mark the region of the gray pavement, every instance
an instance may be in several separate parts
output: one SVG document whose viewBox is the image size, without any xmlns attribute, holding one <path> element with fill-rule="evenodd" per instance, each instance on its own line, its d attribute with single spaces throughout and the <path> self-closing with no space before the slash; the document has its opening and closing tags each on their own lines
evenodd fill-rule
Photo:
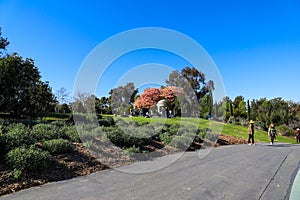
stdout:
<svg viewBox="0 0 300 200">
<path fill-rule="evenodd" d="M 23 200 L 41 199 L 46 200 L 55 199 L 74 200 L 78 199 L 87 200 L 102 199 L 100 200 L 165 199 L 170 199 L 174 200 L 189 199 L 201 200 L 210 199 L 250 200 L 255 199 L 276 200 L 289 199 L 294 180 L 298 172 L 300 157 L 300 146 L 287 144 L 277 144 L 271 146 L 264 144 L 257 144 L 256 146 L 240 145 L 219 147 L 211 150 L 200 150 L 196 152 L 190 152 L 186 153 L 175 162 L 159 170 L 147 173 L 126 173 L 123 171 L 133 171 L 141 169 L 147 169 L 171 160 L 177 155 L 166 156 L 153 161 L 141 162 L 119 168 L 115 170 L 107 170 L 99 172 L 86 176 L 64 181 L 51 183 L 21 191 L 10 195 L 0 197 L 0 200 L 8 200 L 12 199 Z M 202 155 L 206 155 L 203 159 Z"/>
</svg>

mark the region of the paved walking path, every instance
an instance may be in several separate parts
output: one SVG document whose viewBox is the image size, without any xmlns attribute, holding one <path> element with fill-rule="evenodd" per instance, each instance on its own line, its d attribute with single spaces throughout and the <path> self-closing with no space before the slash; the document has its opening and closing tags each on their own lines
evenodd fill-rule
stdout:
<svg viewBox="0 0 300 200">
<path fill-rule="evenodd" d="M 300 146 L 287 144 L 277 144 L 272 146 L 265 144 L 257 144 L 256 146 L 240 145 L 218 147 L 211 150 L 202 150 L 195 152 L 190 152 L 186 153 L 175 162 L 168 166 L 152 172 L 139 174 L 137 173 L 126 173 L 123 171 L 132 171 L 148 169 L 172 160 L 176 155 L 167 156 L 153 161 L 141 162 L 119 168 L 116 170 L 107 170 L 99 172 L 86 176 L 64 181 L 51 183 L 21 191 L 10 195 L 0 197 L 0 200 L 28 200 L 37 199 L 50 200 L 55 199 L 74 200 L 81 199 L 88 200 L 99 199 L 104 200 L 161 199 L 170 199 L 174 200 L 191 199 L 200 200 L 204 199 L 253 200 L 264 199 L 266 200 L 299 199 L 299 181 L 300 175 L 297 175 L 300 158 Z"/>
</svg>

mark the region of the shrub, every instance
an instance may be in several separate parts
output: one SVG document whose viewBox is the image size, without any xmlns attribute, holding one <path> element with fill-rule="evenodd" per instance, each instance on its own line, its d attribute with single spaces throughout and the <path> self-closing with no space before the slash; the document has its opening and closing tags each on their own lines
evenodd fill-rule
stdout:
<svg viewBox="0 0 300 200">
<path fill-rule="evenodd" d="M 5 149 L 7 153 L 10 150 L 14 149 L 23 145 L 30 145 L 35 143 L 37 141 L 32 137 L 31 136 L 29 128 L 22 124 L 18 123 L 19 124 L 12 124 L 7 127 L 7 131 L 2 137 L 2 141 L 6 142 L 5 143 Z"/>
<path fill-rule="evenodd" d="M 77 143 L 81 142 L 81 140 L 77 131 L 77 130 L 75 126 L 65 126 L 61 128 L 61 131 L 63 135 L 63 138 L 67 139 L 72 142 L 77 142 Z"/>
<path fill-rule="evenodd" d="M 109 116 L 107 117 L 106 118 L 106 119 L 110 125 L 110 126 L 114 126 L 115 124 L 114 118 L 110 116 Z"/>
<path fill-rule="evenodd" d="M 36 148 L 32 146 L 29 148 L 23 146 L 12 150 L 8 152 L 5 159 L 7 164 L 13 169 L 15 170 L 19 170 L 23 172 L 36 171 L 44 171 L 50 169 L 52 163 L 52 159 L 50 154 L 49 153 Z"/>
<path fill-rule="evenodd" d="M 204 140 L 206 135 L 207 131 L 203 129 L 199 129 L 198 132 L 198 137 L 202 140 Z"/>
<path fill-rule="evenodd" d="M 134 144 L 134 146 L 127 148 L 124 150 L 125 154 L 126 155 L 131 156 L 135 154 L 136 153 L 141 153 L 141 151 L 139 147 L 136 147 Z"/>
<path fill-rule="evenodd" d="M 144 133 L 137 129 L 133 129 L 131 126 L 130 128 L 124 129 L 117 128 L 111 129 L 108 132 L 107 128 L 106 134 L 107 138 L 113 143 L 118 146 L 125 147 L 131 147 L 134 145 L 139 146 L 147 144 L 151 142 L 152 141 L 151 138 L 147 137 L 144 137 Z"/>
<path fill-rule="evenodd" d="M 47 117 L 55 118 L 66 119 L 70 119 L 72 114 L 70 113 L 51 113 L 46 116 Z"/>
<path fill-rule="evenodd" d="M 294 135 L 294 131 L 293 129 L 288 127 L 289 126 L 283 125 L 279 125 L 281 126 L 275 127 L 277 130 L 277 134 L 281 134 L 285 136 L 294 136 L 295 134 Z"/>
<path fill-rule="evenodd" d="M 228 120 L 228 123 L 231 124 L 236 124 L 236 120 L 234 116 L 230 116 Z"/>
<path fill-rule="evenodd" d="M 89 116 L 84 114 L 77 114 L 79 113 L 73 115 L 73 117 L 74 122 L 76 122 L 78 124 L 87 124 L 92 122 Z"/>
<path fill-rule="evenodd" d="M 72 151 L 72 147 L 68 141 L 63 139 L 52 139 L 54 140 L 45 141 L 43 144 L 43 148 L 52 154 L 58 154 L 67 153 L 71 151 Z"/>
<path fill-rule="evenodd" d="M 51 123 L 51 124 L 56 126 L 59 127 L 63 127 L 67 125 L 68 124 L 64 121 L 54 121 L 52 122 Z"/>
<path fill-rule="evenodd" d="M 40 141 L 44 141 L 53 139 L 57 139 L 63 136 L 61 131 L 60 130 L 58 126 L 51 124 L 38 124 L 34 126 L 33 127 L 31 131 L 32 137 L 36 139 L 34 140 Z"/>
<path fill-rule="evenodd" d="M 111 125 L 110 124 L 106 119 L 100 119 L 99 121 L 98 119 L 99 126 L 103 126 L 107 127 Z"/>
<path fill-rule="evenodd" d="M 1 118 L 0 119 L 0 125 L 4 125 L 5 123 L 5 119 Z"/>
<path fill-rule="evenodd" d="M 246 127 L 249 125 L 249 121 L 246 119 L 241 118 L 240 121 L 240 125 Z"/>
<path fill-rule="evenodd" d="M 6 149 L 4 148 L 6 148 L 5 143 L 6 143 L 5 139 L 5 135 L 1 133 L 0 134 L 0 160 L 2 156 L 3 156 Z"/>
<path fill-rule="evenodd" d="M 159 137 L 161 141 L 165 144 L 169 144 L 171 141 L 173 137 L 174 136 L 170 136 L 169 133 L 166 132 L 161 134 L 160 133 Z"/>
<path fill-rule="evenodd" d="M 168 131 L 170 135 L 177 135 L 179 130 L 180 126 L 179 124 L 173 124 L 169 126 L 167 130 L 167 133 Z"/>
<path fill-rule="evenodd" d="M 191 144 L 187 144 L 183 143 L 185 142 L 182 137 L 183 136 L 175 136 L 171 142 L 170 141 L 170 145 L 178 149 L 185 150 L 183 151 L 187 150 L 190 145 Z"/>
</svg>

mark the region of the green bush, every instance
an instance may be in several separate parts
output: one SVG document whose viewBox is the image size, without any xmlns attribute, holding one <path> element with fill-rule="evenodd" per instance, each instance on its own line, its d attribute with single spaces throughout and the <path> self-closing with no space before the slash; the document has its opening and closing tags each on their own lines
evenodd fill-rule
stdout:
<svg viewBox="0 0 300 200">
<path fill-rule="evenodd" d="M 173 124 L 169 126 L 167 130 L 167 133 L 168 131 L 170 135 L 177 135 L 180 128 L 180 125 L 178 124 Z"/>
<path fill-rule="evenodd" d="M 203 129 L 199 129 L 198 132 L 198 137 L 201 139 L 199 140 L 204 140 L 206 135 L 207 131 Z"/>
<path fill-rule="evenodd" d="M 175 136 L 170 143 L 170 145 L 178 149 L 186 151 L 184 150 L 187 150 L 190 145 L 191 144 L 185 144 L 185 141 L 184 141 L 182 136 Z"/>
<path fill-rule="evenodd" d="M 115 124 L 114 118 L 110 116 L 109 116 L 107 117 L 106 118 L 106 119 L 110 125 L 110 126 L 114 126 Z"/>
<path fill-rule="evenodd" d="M 63 138 L 67 139 L 72 142 L 80 143 L 81 141 L 81 140 L 77 131 L 76 127 L 74 126 L 65 126 L 61 128 L 61 131 L 63 135 Z"/>
<path fill-rule="evenodd" d="M 67 125 L 68 124 L 64 121 L 54 121 L 52 122 L 51 123 L 51 124 L 56 126 L 59 127 L 63 127 Z"/>
<path fill-rule="evenodd" d="M 116 127 L 112 129 L 106 129 L 106 132 L 105 132 L 108 139 L 113 143 L 118 146 L 125 147 L 132 147 L 133 145 L 138 146 L 145 145 L 151 142 L 152 141 L 151 138 L 145 136 L 145 135 L 142 131 L 137 129 L 133 129 L 132 127 L 124 129 L 126 128 L 121 129 Z"/>
<path fill-rule="evenodd" d="M 4 125 L 5 123 L 5 119 L 1 118 L 0 119 L 0 125 Z"/>
<path fill-rule="evenodd" d="M 277 134 L 281 134 L 285 136 L 294 136 L 295 134 L 294 135 L 294 130 L 291 128 L 285 125 L 281 125 L 277 127 L 275 127 L 277 130 Z"/>
<path fill-rule="evenodd" d="M 47 117 L 54 118 L 69 119 L 71 118 L 72 114 L 70 113 L 51 113 L 46 116 Z"/>
<path fill-rule="evenodd" d="M 72 151 L 72 147 L 68 141 L 63 139 L 52 139 L 54 140 L 45 141 L 43 144 L 43 148 L 52 154 L 60 154 L 67 153 Z"/>
<path fill-rule="evenodd" d="M 161 141 L 165 144 L 169 144 L 174 136 L 170 136 L 169 133 L 166 132 L 161 134 L 160 133 L 159 137 Z"/>
<path fill-rule="evenodd" d="M 23 172 L 36 171 L 44 171 L 50 169 L 52 163 L 52 159 L 50 154 L 47 152 L 41 150 L 34 147 L 33 146 L 29 148 L 24 146 L 23 146 L 12 150 L 7 153 L 5 160 L 8 166 L 15 170 L 19 170 Z"/>
<path fill-rule="evenodd" d="M 134 146 L 127 148 L 124 150 L 125 154 L 126 155 L 131 156 L 135 154 L 136 153 L 141 153 L 140 147 L 136 147 L 134 144 Z"/>
<path fill-rule="evenodd" d="M 31 131 L 32 136 L 35 140 L 40 141 L 44 141 L 48 140 L 61 138 L 63 135 L 61 131 L 58 126 L 51 124 L 38 124 L 34 126 L 33 127 Z"/>
<path fill-rule="evenodd" d="M 5 143 L 6 143 L 5 139 L 5 135 L 1 133 L 0 134 L 0 160 L 1 158 L 4 154 L 6 149 L 4 148 L 6 148 Z"/>
<path fill-rule="evenodd" d="M 110 122 L 109 124 L 108 120 L 104 119 L 100 119 L 98 120 L 99 126 L 105 126 L 106 127 L 110 126 Z"/>
<path fill-rule="evenodd" d="M 234 116 L 230 116 L 228 120 L 228 123 L 231 124 L 236 124 L 236 120 Z"/>
<path fill-rule="evenodd" d="M 30 129 L 23 124 L 19 123 L 17 124 L 12 124 L 7 127 L 7 131 L 2 137 L 2 141 L 6 142 L 5 143 L 5 149 L 7 153 L 10 150 L 14 149 L 23 145 L 30 145 L 35 143 L 36 142 L 35 138 L 32 137 L 30 133 Z"/>
</svg>

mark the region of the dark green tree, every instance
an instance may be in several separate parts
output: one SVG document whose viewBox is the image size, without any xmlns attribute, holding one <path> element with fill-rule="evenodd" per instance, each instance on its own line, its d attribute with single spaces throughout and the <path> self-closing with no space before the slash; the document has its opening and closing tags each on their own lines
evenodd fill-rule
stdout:
<svg viewBox="0 0 300 200">
<path fill-rule="evenodd" d="M 35 117 L 42 116 L 49 112 L 54 110 L 54 108 L 56 101 L 50 87 L 48 82 L 42 82 L 39 70 L 35 65 L 33 59 L 28 58 L 24 59 L 16 53 L 10 55 L 6 55 L 2 56 L 3 52 L 6 48 L 9 43 L 7 39 L 4 39 L 1 35 L 1 28 L 0 31 L 0 91 L 0 108 L 1 112 L 8 113 L 16 117 Z"/>
<path fill-rule="evenodd" d="M 130 82 L 124 86 L 120 86 L 111 90 L 109 94 L 112 96 L 109 99 L 110 104 L 111 102 L 111 107 L 113 114 L 119 114 L 123 115 L 124 114 L 128 115 L 131 107 L 132 107 L 132 100 L 134 100 L 135 99 L 131 97 L 135 94 L 136 96 L 137 91 L 135 88 L 134 83 Z"/>
<path fill-rule="evenodd" d="M 6 48 L 9 44 L 9 42 L 7 38 L 3 38 L 2 35 L 2 31 L 0 26 L 0 55 L 1 57 L 4 53 L 6 49 Z"/>
<path fill-rule="evenodd" d="M 176 70 L 172 72 L 169 76 L 169 78 L 166 82 L 168 86 L 174 86 L 178 87 L 183 88 L 186 93 L 190 92 L 186 90 L 193 90 L 194 94 L 194 95 L 191 96 L 194 96 L 197 98 L 198 102 L 210 91 L 214 91 L 214 85 L 213 81 L 209 80 L 211 81 L 206 82 L 206 79 L 205 74 L 199 71 L 195 67 L 191 68 L 189 67 L 185 67 L 179 72 Z"/>
</svg>

